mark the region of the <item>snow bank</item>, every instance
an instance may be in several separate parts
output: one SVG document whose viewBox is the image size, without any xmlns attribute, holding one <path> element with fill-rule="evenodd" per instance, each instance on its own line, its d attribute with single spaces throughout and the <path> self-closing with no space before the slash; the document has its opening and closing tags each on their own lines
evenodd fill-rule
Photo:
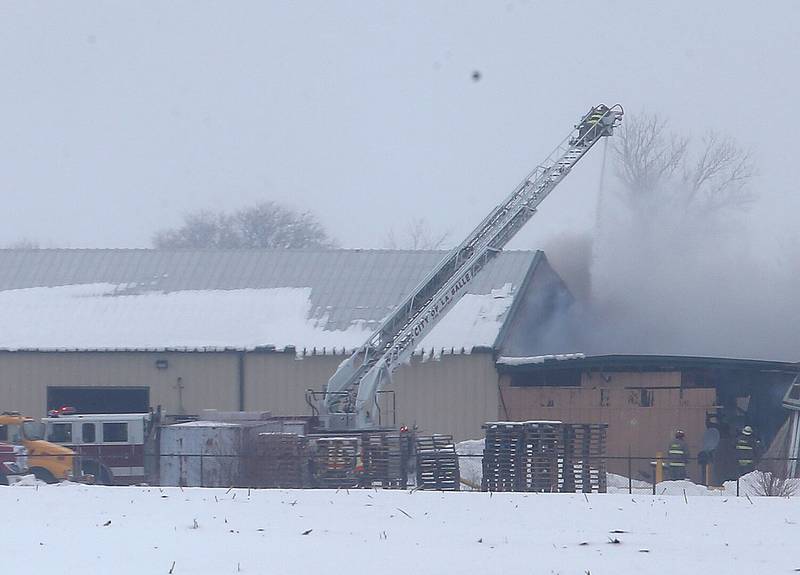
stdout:
<svg viewBox="0 0 800 575">
<path fill-rule="evenodd" d="M 456 451 L 459 456 L 459 468 L 461 480 L 465 480 L 471 484 L 480 488 L 482 481 L 482 457 L 485 445 L 485 439 L 480 440 L 467 440 L 456 444 Z M 461 485 L 465 489 L 471 489 L 471 485 Z"/>
<path fill-rule="evenodd" d="M 800 530 L 800 507 L 792 500 L 773 498 L 698 497 L 690 499 L 644 495 L 582 495 L 453 493 L 361 490 L 313 491 L 141 488 L 60 485 L 32 487 L 0 487 L 0 506 L 14 524 L 3 536 L 3 566 L 7 572 L 46 573 L 63 557 L 83 572 L 122 575 L 162 572 L 182 575 L 279 573 L 285 575 L 345 572 L 424 575 L 450 573 L 590 573 L 598 575 L 685 573 L 724 573 L 728 575 L 793 572 L 800 564 L 793 550 Z"/>
<path fill-rule="evenodd" d="M 658 483 L 656 487 L 656 495 L 661 496 L 713 496 L 736 497 L 737 491 L 736 481 L 725 482 L 723 486 L 715 486 L 709 487 L 697 484 L 687 480 L 681 481 L 666 481 Z M 456 451 L 460 456 L 459 461 L 461 478 L 473 485 L 480 486 L 482 481 L 482 456 L 486 440 L 468 440 L 456 444 Z M 758 497 L 764 495 L 759 472 L 751 472 L 740 479 L 739 492 L 740 496 Z M 628 477 L 607 472 L 607 493 L 612 494 L 628 494 Z M 652 484 L 648 482 L 634 479 L 631 484 L 633 494 L 652 494 Z M 800 479 L 790 479 L 788 483 L 787 495 L 800 496 Z M 468 485 L 461 488 L 469 489 Z"/>
<path fill-rule="evenodd" d="M 735 497 L 737 493 L 737 484 L 735 480 L 726 482 L 721 486 L 707 486 L 696 484 L 688 480 L 680 481 L 666 481 L 656 484 L 656 494 L 667 496 L 695 496 L 714 496 Z M 741 477 L 739 483 L 739 494 L 743 497 L 747 495 L 753 497 L 764 496 L 764 490 L 761 484 L 760 472 L 752 472 Z M 608 473 L 607 475 L 608 493 L 628 493 L 628 478 Z M 635 480 L 632 483 L 633 493 L 652 493 L 652 483 Z M 800 479 L 790 479 L 788 483 L 786 495 L 800 496 Z"/>
<path fill-rule="evenodd" d="M 365 320 L 354 321 L 347 330 L 328 330 L 327 318 L 311 319 L 311 288 L 283 288 L 131 293 L 126 285 L 99 283 L 56 287 L 42 287 L 0 291 L 0 349 L 91 349 L 228 348 L 248 349 L 270 345 L 280 349 L 291 346 L 301 349 L 351 350 L 361 345 L 372 332 Z M 503 316 L 513 300 L 511 283 L 486 295 L 466 295 L 428 336 L 420 342 L 417 350 L 465 349 L 468 353 L 474 346 L 491 346 L 499 333 Z"/>
</svg>

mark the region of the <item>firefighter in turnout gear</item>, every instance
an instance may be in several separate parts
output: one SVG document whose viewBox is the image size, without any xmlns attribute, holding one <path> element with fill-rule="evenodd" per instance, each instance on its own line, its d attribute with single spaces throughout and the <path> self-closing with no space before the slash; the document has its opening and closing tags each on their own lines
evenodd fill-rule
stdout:
<svg viewBox="0 0 800 575">
<path fill-rule="evenodd" d="M 583 145 L 588 145 L 601 135 L 602 130 L 599 125 L 602 119 L 607 113 L 609 109 L 606 105 L 602 104 L 592 108 L 579 125 L 579 140 L 582 140 Z"/>
<path fill-rule="evenodd" d="M 690 456 L 688 446 L 685 440 L 685 435 L 682 430 L 678 430 L 668 448 L 668 456 L 667 460 L 668 478 L 671 480 L 681 480 L 687 478 L 687 465 Z"/>
<path fill-rule="evenodd" d="M 755 469 L 757 443 L 753 435 L 753 431 L 752 427 L 748 425 L 743 428 L 736 442 L 736 452 L 738 471 L 739 476 L 745 475 Z"/>
</svg>

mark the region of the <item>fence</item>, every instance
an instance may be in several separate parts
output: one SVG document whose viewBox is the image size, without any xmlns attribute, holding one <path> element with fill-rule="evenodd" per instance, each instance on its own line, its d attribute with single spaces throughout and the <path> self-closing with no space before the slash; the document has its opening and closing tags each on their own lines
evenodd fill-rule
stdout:
<svg viewBox="0 0 800 575">
<path fill-rule="evenodd" d="M 527 488 L 511 481 L 502 482 L 495 475 L 488 482 L 477 470 L 485 471 L 487 466 L 485 453 L 458 453 L 463 483 L 474 490 L 493 491 L 584 492 L 606 492 L 609 485 L 617 492 L 626 490 L 630 494 L 647 491 L 655 495 L 664 492 L 659 490 L 659 484 L 669 481 L 686 480 L 709 489 L 721 489 L 726 485 L 735 483 L 736 496 L 743 496 L 742 479 L 754 471 L 759 473 L 750 478 L 751 488 L 753 480 L 757 482 L 757 491 L 765 491 L 761 495 L 800 495 L 800 477 L 792 477 L 787 472 L 789 462 L 798 462 L 799 457 L 763 457 L 757 460 L 753 466 L 747 467 L 736 473 L 722 477 L 719 481 L 711 481 L 713 464 L 704 458 L 692 457 L 686 459 L 687 469 L 695 465 L 699 481 L 690 480 L 689 473 L 680 473 L 680 466 L 672 466 L 669 459 L 658 454 L 654 457 L 626 455 L 584 455 L 581 463 L 584 468 L 595 469 L 604 469 L 612 462 L 624 464 L 628 472 L 623 475 L 606 473 L 606 480 L 600 488 L 593 482 L 575 484 L 563 480 L 547 482 Z M 636 463 L 645 463 L 653 471 L 648 475 L 635 477 Z M 566 465 L 564 461 L 558 460 L 552 464 L 561 474 Z M 490 459 L 494 460 L 494 454 L 489 454 Z M 474 471 L 465 473 L 465 468 Z M 615 481 L 609 480 L 612 475 Z"/>
<path fill-rule="evenodd" d="M 108 484 L 135 484 L 218 487 L 275 488 L 348 488 L 369 487 L 405 489 L 455 490 L 459 487 L 487 491 L 583 492 L 588 493 L 606 492 L 609 486 L 616 492 L 662 494 L 666 488 L 661 483 L 675 479 L 667 458 L 626 455 L 585 455 L 579 463 L 580 469 L 601 470 L 614 461 L 622 464 L 630 471 L 623 475 L 610 474 L 583 482 L 568 480 L 570 462 L 545 452 L 543 459 L 554 465 L 555 472 L 544 473 L 521 467 L 522 484 L 495 474 L 488 482 L 481 475 L 487 464 L 482 453 L 456 453 L 446 437 L 436 442 L 428 436 L 422 443 L 427 456 L 421 463 L 416 454 L 405 450 L 391 450 L 382 445 L 373 446 L 372 465 L 365 463 L 363 472 L 359 474 L 357 449 L 351 444 L 327 444 L 313 453 L 291 439 L 277 442 L 281 451 L 269 450 L 246 455 L 185 454 L 145 454 L 146 466 L 139 461 L 122 462 L 119 452 L 105 460 L 101 453 L 90 461 L 89 470 L 109 469 L 112 477 L 94 474 L 94 482 Z M 730 485 L 735 485 L 735 496 L 743 496 L 755 489 L 758 495 L 800 495 L 800 478 L 790 478 L 785 472 L 790 462 L 797 462 L 800 458 L 761 457 L 752 469 L 747 468 L 720 481 L 707 481 L 709 463 L 702 458 L 692 457 L 687 460 L 688 467 L 700 472 L 701 478 L 697 485 L 717 489 L 727 484 L 726 494 L 733 494 Z M 27 457 L 27 466 L 48 482 L 67 478 L 38 474 L 57 463 L 64 468 L 65 456 L 38 456 Z M 651 476 L 633 477 L 636 463 L 647 463 L 652 470 Z M 77 474 L 88 469 L 80 456 L 74 456 L 73 467 Z M 180 471 L 171 475 L 162 473 L 170 464 Z M 754 470 L 760 472 L 743 483 L 741 477 Z M 493 467 L 496 462 L 496 452 L 490 452 L 488 458 Z"/>
</svg>

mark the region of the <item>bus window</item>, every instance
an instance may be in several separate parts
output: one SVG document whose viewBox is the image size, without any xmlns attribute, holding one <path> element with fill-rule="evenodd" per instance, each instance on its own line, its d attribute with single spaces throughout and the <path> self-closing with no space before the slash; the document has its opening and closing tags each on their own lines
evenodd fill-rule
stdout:
<svg viewBox="0 0 800 575">
<path fill-rule="evenodd" d="M 82 443 L 95 443 L 96 439 L 96 430 L 95 423 L 83 423 L 81 431 L 82 435 Z"/>
<path fill-rule="evenodd" d="M 116 442 L 123 443 L 128 441 L 128 423 L 103 423 L 103 442 Z"/>
</svg>

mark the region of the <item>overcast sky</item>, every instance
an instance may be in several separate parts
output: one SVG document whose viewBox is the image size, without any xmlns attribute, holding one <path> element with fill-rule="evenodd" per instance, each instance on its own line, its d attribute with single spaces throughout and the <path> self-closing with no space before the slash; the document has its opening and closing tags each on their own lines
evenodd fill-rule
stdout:
<svg viewBox="0 0 800 575">
<path fill-rule="evenodd" d="M 313 210 L 344 247 L 380 246 L 389 227 L 400 229 L 413 217 L 425 217 L 435 230 L 450 230 L 455 240 L 468 231 L 561 139 L 592 104 L 621 102 L 628 113 L 657 112 L 685 131 L 699 134 L 710 128 L 729 132 L 754 151 L 762 197 L 746 220 L 756 246 L 778 245 L 797 233 L 800 204 L 795 181 L 800 111 L 800 4 L 796 2 L 575 2 L 547 1 L 465 2 L 11 2 L 0 2 L 0 186 L 5 208 L 0 214 L 0 244 L 30 237 L 46 246 L 145 247 L 156 229 L 177 224 L 185 212 L 195 209 L 233 209 L 262 200 L 275 200 Z M 537 247 L 556 234 L 591 230 L 603 149 L 598 146 L 554 194 L 511 247 Z"/>
</svg>

